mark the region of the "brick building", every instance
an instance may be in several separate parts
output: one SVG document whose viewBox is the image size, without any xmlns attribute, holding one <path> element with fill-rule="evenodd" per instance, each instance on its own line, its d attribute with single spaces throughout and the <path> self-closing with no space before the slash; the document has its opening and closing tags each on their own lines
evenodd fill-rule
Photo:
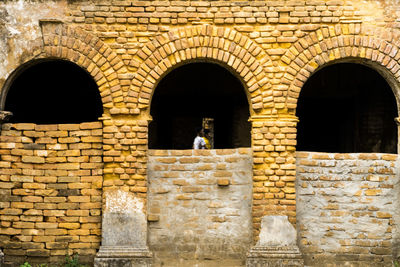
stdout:
<svg viewBox="0 0 400 267">
<path fill-rule="evenodd" d="M 33 263 L 61 263 L 66 255 L 79 254 L 81 262 L 102 266 L 323 266 L 392 266 L 399 256 L 400 236 L 398 141 L 398 109 L 400 73 L 400 4 L 395 0 L 225 1 L 141 1 L 5 0 L 0 3 L 0 158 L 0 248 L 4 255 L 3 266 L 17 266 L 26 261 Z M 213 150 L 191 150 L 196 128 L 204 125 L 211 129 Z"/>
</svg>

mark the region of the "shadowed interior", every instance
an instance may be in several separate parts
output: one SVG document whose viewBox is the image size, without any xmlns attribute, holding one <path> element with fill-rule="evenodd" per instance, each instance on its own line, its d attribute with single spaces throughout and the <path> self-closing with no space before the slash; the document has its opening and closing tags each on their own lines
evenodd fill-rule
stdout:
<svg viewBox="0 0 400 267">
<path fill-rule="evenodd" d="M 345 153 L 366 152 L 397 153 L 397 127 L 395 121 L 397 107 L 394 95 L 390 87 L 383 77 L 374 70 L 363 65 L 351 63 L 340 63 L 323 68 L 310 78 L 304 86 L 301 92 L 298 104 L 297 115 L 299 117 L 297 150 L 302 151 L 331 152 Z"/>
<path fill-rule="evenodd" d="M 84 70 L 77 65 L 68 61 L 58 60 L 52 60 L 38 62 L 21 71 L 12 83 L 6 97 L 5 110 L 14 113 L 9 122 L 18 123 L 33 123 L 42 124 L 65 123 L 77 123 L 95 121 L 102 116 L 103 110 L 101 98 L 97 85 L 91 76 Z"/>
<path fill-rule="evenodd" d="M 242 83 L 227 70 L 217 64 L 207 63 L 193 63 L 179 67 L 167 75 L 158 85 L 153 96 L 151 107 L 151 114 L 153 119 L 149 127 L 149 149 L 191 149 L 196 134 L 196 128 L 201 127 L 203 118 L 214 118 L 214 148 L 251 147 L 250 134 L 251 126 L 249 122 L 249 106 Z"/>
</svg>

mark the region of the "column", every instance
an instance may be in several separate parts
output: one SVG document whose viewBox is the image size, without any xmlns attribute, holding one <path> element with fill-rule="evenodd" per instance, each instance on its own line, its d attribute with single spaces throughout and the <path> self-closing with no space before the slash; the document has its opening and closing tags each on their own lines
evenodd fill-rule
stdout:
<svg viewBox="0 0 400 267">
<path fill-rule="evenodd" d="M 296 173 L 295 154 L 297 117 L 290 115 L 263 115 L 251 117 L 252 127 L 252 142 L 254 162 L 253 169 L 253 226 L 256 245 L 251 248 L 247 256 L 246 266 L 268 266 L 272 267 L 285 266 L 303 266 L 304 263 L 297 244 L 296 217 L 296 202 L 295 187 Z"/>
<path fill-rule="evenodd" d="M 12 112 L 6 111 L 0 111 L 0 133 L 1 131 L 1 125 L 6 122 L 7 122 L 12 115 Z M 0 267 L 3 265 L 4 259 L 4 254 L 1 250 L 0 248 Z"/>
<path fill-rule="evenodd" d="M 146 175 L 147 153 L 147 121 L 128 116 L 103 117 L 103 147 L 104 153 L 103 157 L 104 165 L 103 200 L 102 237 L 102 241 L 100 249 L 96 256 L 94 266 L 99 267 L 147 267 L 152 265 L 152 254 L 147 247 L 147 219 L 146 210 L 147 188 Z"/>
</svg>

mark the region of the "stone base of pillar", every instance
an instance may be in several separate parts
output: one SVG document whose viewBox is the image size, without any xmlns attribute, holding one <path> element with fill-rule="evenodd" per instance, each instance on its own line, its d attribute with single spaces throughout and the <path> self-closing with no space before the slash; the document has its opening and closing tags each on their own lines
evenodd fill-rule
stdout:
<svg viewBox="0 0 400 267">
<path fill-rule="evenodd" d="M 297 246 L 275 247 L 267 247 L 255 246 L 247 253 L 246 267 L 283 267 L 281 266 L 289 267 L 293 267 L 304 266 L 304 261 L 300 252 Z"/>
<path fill-rule="evenodd" d="M 0 249 L 0 267 L 3 266 L 4 260 L 4 254 Z"/>
<path fill-rule="evenodd" d="M 94 262 L 94 267 L 150 267 L 152 263 L 152 254 L 147 248 L 143 248 L 121 247 L 112 246 L 112 247 L 101 246 L 99 251 L 96 256 Z"/>
</svg>

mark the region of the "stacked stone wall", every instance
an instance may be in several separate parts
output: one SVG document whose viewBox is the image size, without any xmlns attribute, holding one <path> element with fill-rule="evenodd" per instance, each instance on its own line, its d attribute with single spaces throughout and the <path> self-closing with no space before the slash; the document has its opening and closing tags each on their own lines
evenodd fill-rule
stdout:
<svg viewBox="0 0 400 267">
<path fill-rule="evenodd" d="M 368 266 L 376 264 L 380 266 L 391 266 L 392 244 L 398 222 L 398 190 L 397 186 L 399 182 L 398 171 L 398 156 L 393 154 L 343 154 L 308 152 L 297 152 L 297 215 L 299 243 L 307 263 L 320 266 L 330 263 L 339 266 L 350 263 L 354 266 Z"/>
<path fill-rule="evenodd" d="M 100 244 L 103 173 L 102 125 L 101 121 L 77 124 L 66 124 L 40 125 L 24 123 L 2 125 L 0 141 L 0 246 L 6 255 L 5 260 L 6 266 L 15 266 L 26 261 L 33 263 L 63 262 L 66 254 L 79 254 L 81 262 L 91 262 Z"/>
<path fill-rule="evenodd" d="M 208 266 L 223 264 L 223 266 L 239 266 L 245 263 L 246 254 L 252 243 L 252 218 L 251 214 L 252 192 L 252 154 L 250 148 L 233 149 L 201 150 L 149 150 L 148 169 L 148 180 L 149 186 L 148 201 L 149 245 L 155 256 L 156 266 L 192 266 L 200 262 Z"/>
</svg>

